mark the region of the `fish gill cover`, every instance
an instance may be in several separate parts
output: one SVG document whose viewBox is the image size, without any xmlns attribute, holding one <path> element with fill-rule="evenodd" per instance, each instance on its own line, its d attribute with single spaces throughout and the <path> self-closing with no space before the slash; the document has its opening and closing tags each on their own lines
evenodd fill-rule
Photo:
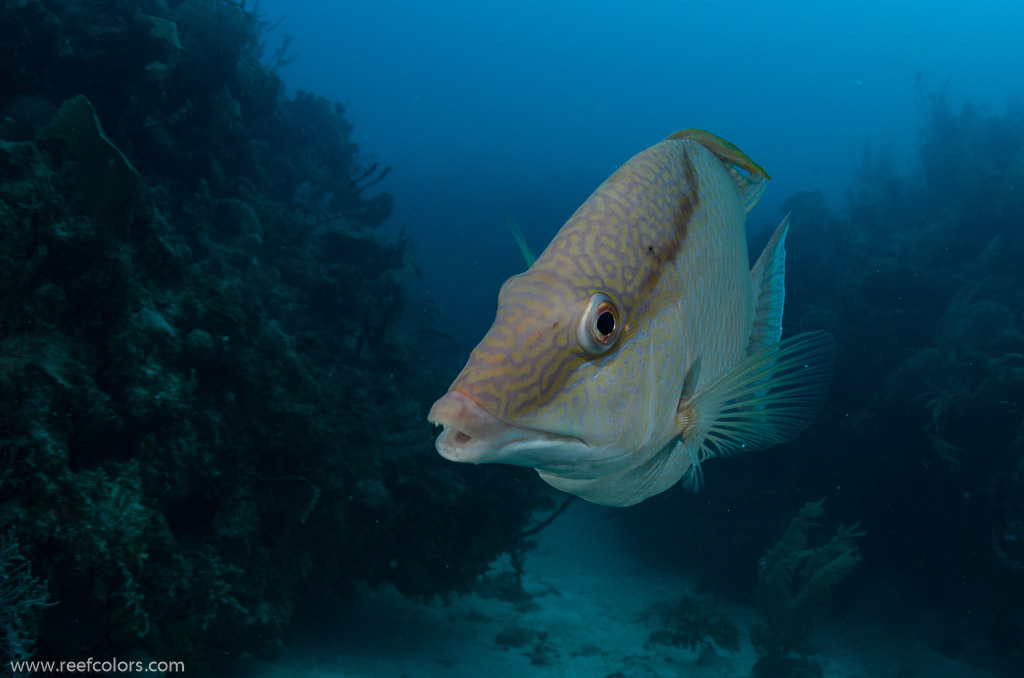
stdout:
<svg viewBox="0 0 1024 678">
<path fill-rule="evenodd" d="M 449 350 L 445 336 L 400 326 L 408 279 L 417 269 L 410 241 L 374 230 L 390 215 L 393 197 L 369 190 L 389 172 L 359 151 L 342 107 L 303 91 L 288 98 L 260 41 L 266 25 L 245 3 L 210 1 L 19 2 L 0 3 L 0 259 L 0 532 L 11 573 L 30 560 L 32 578 L 2 592 L 16 604 L 0 616 L 0 661 L 27 656 L 54 659 L 126 655 L 182 659 L 191 673 L 204 673 L 214 657 L 271 656 L 282 646 L 297 608 L 312 601 L 329 610 L 360 581 L 427 598 L 463 590 L 495 556 L 522 542 L 522 528 L 543 497 L 536 485 L 486 471 L 467 475 L 435 456 L 425 408 L 447 379 L 428 357 Z"/>
</svg>

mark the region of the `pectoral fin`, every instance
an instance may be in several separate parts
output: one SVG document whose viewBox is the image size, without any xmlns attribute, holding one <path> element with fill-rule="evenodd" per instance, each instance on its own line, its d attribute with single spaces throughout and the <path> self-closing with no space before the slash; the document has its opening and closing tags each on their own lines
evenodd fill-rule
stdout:
<svg viewBox="0 0 1024 678">
<path fill-rule="evenodd" d="M 834 364 L 835 342 L 829 333 L 818 331 L 795 336 L 767 347 L 750 356 L 715 382 L 707 385 L 689 397 L 684 396 L 679 403 L 676 417 L 681 439 L 695 454 L 697 464 L 708 458 L 762 448 L 792 439 L 816 418 L 826 395 Z"/>
</svg>

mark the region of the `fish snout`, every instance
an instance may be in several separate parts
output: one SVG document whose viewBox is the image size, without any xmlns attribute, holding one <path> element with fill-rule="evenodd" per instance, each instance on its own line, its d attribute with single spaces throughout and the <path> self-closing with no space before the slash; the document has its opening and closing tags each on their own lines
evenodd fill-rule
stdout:
<svg viewBox="0 0 1024 678">
<path fill-rule="evenodd" d="M 428 415 L 428 422 L 445 427 L 436 442 L 437 451 L 447 459 L 458 462 L 481 463 L 493 460 L 493 452 L 503 444 L 521 437 L 523 432 L 500 419 L 486 410 L 470 397 L 458 391 L 450 391 L 434 403 Z"/>
</svg>

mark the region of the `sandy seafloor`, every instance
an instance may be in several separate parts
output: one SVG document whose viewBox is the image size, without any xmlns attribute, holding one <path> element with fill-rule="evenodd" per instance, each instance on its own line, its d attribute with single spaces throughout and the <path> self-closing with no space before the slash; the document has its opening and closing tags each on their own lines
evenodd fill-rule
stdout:
<svg viewBox="0 0 1024 678">
<path fill-rule="evenodd" d="M 523 584 L 533 601 L 517 604 L 470 594 L 445 603 L 416 604 L 391 591 L 360 591 L 354 603 L 336 621 L 337 626 L 301 635 L 275 664 L 252 664 L 249 674 L 258 678 L 419 678 L 507 678 L 525 676 L 585 678 L 746 677 L 758 657 L 750 644 L 748 629 L 753 617 L 752 609 L 724 602 L 718 603 L 741 629 L 741 651 L 702 657 L 696 652 L 648 643 L 650 630 L 637 617 L 654 601 L 676 599 L 681 592 L 694 592 L 686 576 L 653 569 L 623 548 L 612 510 L 577 501 L 540 535 L 538 547 L 527 556 Z M 824 667 L 825 677 L 850 678 L 988 678 L 994 674 L 945 657 L 939 653 L 935 616 L 915 599 L 900 601 L 901 586 L 880 586 L 833 617 L 814 637 L 821 654 L 813 656 Z M 498 641 L 499 634 L 510 629 L 526 629 L 531 640 L 518 647 L 504 647 Z"/>
</svg>

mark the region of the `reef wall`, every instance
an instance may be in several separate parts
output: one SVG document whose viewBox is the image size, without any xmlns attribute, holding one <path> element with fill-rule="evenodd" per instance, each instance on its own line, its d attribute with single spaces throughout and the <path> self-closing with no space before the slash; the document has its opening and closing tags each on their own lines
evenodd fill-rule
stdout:
<svg viewBox="0 0 1024 678">
<path fill-rule="evenodd" d="M 208 0 L 116 0 L 101 3 L 4 0 L 0 7 L 0 381 L 0 522 L 10 572 L 31 561 L 35 596 L 45 580 L 51 605 L 22 605 L 7 623 L 20 629 L 7 653 L 59 659 L 129 655 L 184 660 L 190 673 L 209 671 L 212 657 L 270 656 L 283 644 L 299 606 L 340 604 L 357 582 L 393 585 L 408 595 L 428 597 L 462 590 L 501 552 L 522 544 L 522 527 L 542 498 L 537 482 L 509 482 L 510 469 L 465 469 L 437 457 L 425 410 L 447 383 L 432 357 L 446 349 L 443 334 L 399 328 L 407 279 L 416 274 L 410 241 L 380 236 L 374 229 L 390 215 L 393 197 L 368 190 L 388 172 L 359 154 L 342 107 L 305 92 L 287 99 L 259 40 L 264 23 L 242 3 Z"/>
</svg>

